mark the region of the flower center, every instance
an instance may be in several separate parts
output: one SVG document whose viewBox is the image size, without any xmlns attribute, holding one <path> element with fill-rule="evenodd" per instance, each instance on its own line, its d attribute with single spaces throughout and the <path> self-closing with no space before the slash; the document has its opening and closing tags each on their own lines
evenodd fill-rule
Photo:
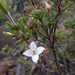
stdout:
<svg viewBox="0 0 75 75">
<path fill-rule="evenodd" d="M 36 54 L 36 50 L 32 50 L 32 53 L 35 54 Z"/>
</svg>

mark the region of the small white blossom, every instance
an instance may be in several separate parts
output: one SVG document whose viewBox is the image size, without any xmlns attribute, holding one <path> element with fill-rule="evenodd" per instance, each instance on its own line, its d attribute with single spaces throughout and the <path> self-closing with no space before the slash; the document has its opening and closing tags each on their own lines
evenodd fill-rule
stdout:
<svg viewBox="0 0 75 75">
<path fill-rule="evenodd" d="M 36 63 L 37 63 L 37 62 L 39 58 L 39 54 L 41 54 L 45 49 L 46 48 L 39 46 L 38 48 L 35 42 L 31 42 L 30 45 L 30 49 L 27 50 L 22 54 L 25 55 L 28 57 L 31 57 L 33 62 Z"/>
</svg>

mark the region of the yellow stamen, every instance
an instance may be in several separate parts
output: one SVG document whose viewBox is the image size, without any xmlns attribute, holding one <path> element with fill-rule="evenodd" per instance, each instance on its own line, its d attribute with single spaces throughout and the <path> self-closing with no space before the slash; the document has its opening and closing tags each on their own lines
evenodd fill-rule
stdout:
<svg viewBox="0 0 75 75">
<path fill-rule="evenodd" d="M 35 54 L 36 54 L 36 50 L 32 50 L 32 53 Z"/>
</svg>

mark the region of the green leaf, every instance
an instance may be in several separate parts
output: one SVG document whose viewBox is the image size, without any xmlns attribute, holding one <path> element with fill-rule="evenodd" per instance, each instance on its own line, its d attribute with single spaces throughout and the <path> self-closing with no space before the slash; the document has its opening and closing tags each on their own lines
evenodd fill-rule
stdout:
<svg viewBox="0 0 75 75">
<path fill-rule="evenodd" d="M 52 26 L 49 30 L 49 34 L 52 34 L 54 29 Z"/>
<path fill-rule="evenodd" d="M 37 15 L 39 14 L 31 13 L 32 17 L 36 18 L 34 19 L 39 19 L 40 16 Z"/>
<path fill-rule="evenodd" d="M 55 2 L 57 0 L 51 0 L 49 1 Z"/>
<path fill-rule="evenodd" d="M 65 10 L 70 8 L 74 3 L 75 2 L 69 1 L 67 5 L 65 5 L 67 6 L 63 8 L 63 11 L 65 11 Z"/>
<path fill-rule="evenodd" d="M 20 44 L 24 43 L 23 42 L 23 40 L 21 39 L 16 38 L 17 41 L 16 41 L 15 45 L 20 46 Z"/>
<path fill-rule="evenodd" d="M 0 4 L 0 8 L 3 13 L 7 14 L 7 10 Z"/>
<path fill-rule="evenodd" d="M 74 28 L 75 30 L 75 19 L 68 19 L 65 23 L 64 21 L 64 26 L 68 27 L 69 28 Z"/>
<path fill-rule="evenodd" d="M 22 26 L 21 24 L 20 32 L 21 30 L 21 34 L 27 38 L 31 37 L 30 36 L 30 31 L 28 27 L 23 24 Z"/>
<path fill-rule="evenodd" d="M 31 35 L 32 35 L 33 38 L 37 36 L 37 31 L 35 30 L 33 30 Z"/>
<path fill-rule="evenodd" d="M 7 11 L 9 8 L 9 1 L 8 0 L 4 0 L 3 4 L 4 2 L 4 6 L 6 9 Z"/>
<path fill-rule="evenodd" d="M 0 0 L 0 8 L 3 13 L 7 14 L 8 10 L 9 4 L 8 0 Z"/>
<path fill-rule="evenodd" d="M 44 36 L 38 36 L 38 39 L 44 42 L 46 42 L 46 37 Z"/>
<path fill-rule="evenodd" d="M 64 36 L 64 32 L 62 30 L 58 29 L 56 31 L 56 39 L 58 40 L 62 40 L 62 39 Z"/>
<path fill-rule="evenodd" d="M 6 22 L 6 26 L 5 27 L 10 30 L 13 30 L 15 28 L 8 22 Z"/>
</svg>

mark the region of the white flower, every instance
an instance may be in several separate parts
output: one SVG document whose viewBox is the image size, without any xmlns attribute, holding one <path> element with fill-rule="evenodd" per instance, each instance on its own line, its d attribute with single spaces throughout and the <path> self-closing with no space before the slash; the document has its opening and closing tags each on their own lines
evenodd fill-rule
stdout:
<svg viewBox="0 0 75 75">
<path fill-rule="evenodd" d="M 45 49 L 46 48 L 39 46 L 41 47 L 37 47 L 36 43 L 35 42 L 31 42 L 30 45 L 30 49 L 29 49 L 22 54 L 28 56 L 26 57 L 31 57 L 33 62 L 36 63 L 37 63 L 37 62 L 39 58 L 39 54 L 41 54 Z"/>
</svg>

